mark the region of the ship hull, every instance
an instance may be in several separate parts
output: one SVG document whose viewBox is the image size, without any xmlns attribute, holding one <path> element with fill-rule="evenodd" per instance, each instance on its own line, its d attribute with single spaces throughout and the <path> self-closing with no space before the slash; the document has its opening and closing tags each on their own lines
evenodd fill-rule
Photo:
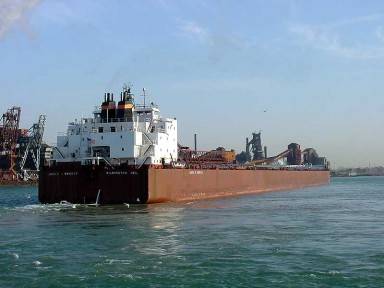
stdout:
<svg viewBox="0 0 384 288">
<path fill-rule="evenodd" d="M 312 186 L 329 184 L 330 174 L 328 170 L 257 170 L 235 169 L 162 169 L 148 166 L 137 169 L 133 167 L 114 167 L 84 166 L 71 163 L 72 164 L 43 167 L 40 172 L 39 191 L 39 200 L 43 203 L 57 203 L 61 201 L 67 201 L 73 203 L 95 203 L 99 193 L 98 204 L 147 203 L 153 203 L 186 201 L 266 192 L 297 189 Z"/>
<path fill-rule="evenodd" d="M 329 171 L 308 170 L 304 171 L 294 170 L 242 170 L 230 169 L 226 170 L 218 169 L 201 170 L 179 169 L 150 169 L 148 175 L 149 194 L 148 195 L 148 203 L 164 202 L 169 201 L 185 201 L 248 194 L 297 189 L 313 186 L 329 184 L 330 180 L 330 175 Z"/>
</svg>

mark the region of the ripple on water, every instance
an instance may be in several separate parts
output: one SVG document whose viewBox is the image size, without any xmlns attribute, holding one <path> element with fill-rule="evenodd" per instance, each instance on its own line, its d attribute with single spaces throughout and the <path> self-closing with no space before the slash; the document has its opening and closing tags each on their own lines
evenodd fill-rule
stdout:
<svg viewBox="0 0 384 288">
<path fill-rule="evenodd" d="M 384 242 L 381 237 L 384 233 L 384 177 L 364 179 L 333 179 L 333 185 L 293 191 L 177 204 L 145 205 L 127 205 L 92 207 L 67 203 L 44 205 L 38 204 L 36 190 L 10 189 L 0 193 L 0 287 L 55 287 L 59 285 L 70 287 L 223 287 L 384 287 Z"/>
</svg>

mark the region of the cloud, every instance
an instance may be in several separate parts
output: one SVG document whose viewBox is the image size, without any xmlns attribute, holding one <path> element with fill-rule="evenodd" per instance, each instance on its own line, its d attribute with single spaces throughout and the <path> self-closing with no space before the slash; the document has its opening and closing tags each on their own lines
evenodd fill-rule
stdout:
<svg viewBox="0 0 384 288">
<path fill-rule="evenodd" d="M 378 26 L 376 29 L 376 33 L 375 31 L 376 36 L 378 39 L 379 40 L 383 42 L 384 42 L 384 28 L 382 26 Z"/>
<path fill-rule="evenodd" d="M 193 21 L 181 21 L 181 25 L 178 26 L 179 31 L 183 37 L 187 37 L 191 40 L 196 41 L 203 47 L 207 49 L 209 61 L 215 64 L 226 58 L 230 54 L 237 53 L 242 50 L 247 49 L 251 46 L 250 42 L 246 39 L 240 36 L 241 35 L 234 34 L 227 30 L 214 32 L 204 27 Z"/>
<path fill-rule="evenodd" d="M 7 32 L 16 24 L 25 21 L 25 16 L 27 12 L 38 4 L 41 0 L 0 0 L 0 39 L 4 37 Z"/>
<path fill-rule="evenodd" d="M 193 39 L 198 39 L 206 44 L 210 47 L 216 47 L 216 48 L 220 47 L 225 48 L 223 47 L 238 49 L 242 49 L 251 47 L 250 41 L 244 38 L 239 35 L 232 33 L 229 31 L 225 31 L 213 33 L 213 32 L 203 27 L 197 23 L 192 21 L 184 21 L 179 27 L 179 31 L 181 31 L 182 35 L 190 37 Z"/>
<path fill-rule="evenodd" d="M 335 28 L 365 23 L 370 22 L 377 21 L 382 19 L 384 15 L 382 14 L 377 13 L 375 14 L 374 14 L 359 16 L 346 19 L 342 19 L 338 21 L 333 22 L 328 24 L 325 24 L 324 27 L 331 28 Z"/>
<path fill-rule="evenodd" d="M 328 24 L 321 25 L 293 24 L 289 25 L 288 31 L 301 41 L 301 43 L 315 49 L 325 51 L 341 57 L 357 59 L 371 59 L 384 58 L 384 46 L 382 42 L 384 39 L 384 35 L 382 27 L 378 26 L 373 30 L 376 37 L 372 38 L 371 44 L 366 44 L 366 41 L 357 42 L 357 44 L 347 44 L 347 36 L 340 33 L 340 28 L 346 28 L 366 22 L 371 22 L 380 20 L 382 16 L 379 14 L 357 17 Z"/>
<path fill-rule="evenodd" d="M 208 36 L 208 34 L 207 30 L 195 22 L 191 21 L 185 21 L 180 25 L 179 30 L 185 35 L 191 37 L 196 38 L 200 40 L 207 40 Z"/>
</svg>

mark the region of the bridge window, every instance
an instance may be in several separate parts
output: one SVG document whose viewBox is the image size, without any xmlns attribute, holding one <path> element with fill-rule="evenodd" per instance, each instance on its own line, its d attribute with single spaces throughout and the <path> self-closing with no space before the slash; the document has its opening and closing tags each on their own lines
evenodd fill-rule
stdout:
<svg viewBox="0 0 384 288">
<path fill-rule="evenodd" d="M 99 133 L 103 133 L 103 127 L 99 127 L 98 130 Z"/>
<path fill-rule="evenodd" d="M 116 131 L 116 127 L 112 126 L 113 127 L 110 127 L 111 132 L 115 132 Z"/>
</svg>

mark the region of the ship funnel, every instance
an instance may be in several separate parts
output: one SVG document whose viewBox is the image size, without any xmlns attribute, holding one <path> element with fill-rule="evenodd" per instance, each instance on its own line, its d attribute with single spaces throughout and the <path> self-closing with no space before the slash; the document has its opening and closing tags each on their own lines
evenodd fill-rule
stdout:
<svg viewBox="0 0 384 288">
<path fill-rule="evenodd" d="M 118 104 L 116 112 L 116 118 L 120 119 L 120 121 L 132 122 L 133 120 L 133 115 L 134 103 L 133 98 L 131 92 L 131 88 L 124 86 L 122 91 L 121 94 L 121 99 L 118 103 Z"/>
<path fill-rule="evenodd" d="M 101 110 L 101 119 L 106 122 L 113 122 L 116 117 L 116 104 L 113 99 L 113 93 L 107 92 L 106 94 L 105 92 L 104 100 L 106 100 L 102 103 Z"/>
</svg>

